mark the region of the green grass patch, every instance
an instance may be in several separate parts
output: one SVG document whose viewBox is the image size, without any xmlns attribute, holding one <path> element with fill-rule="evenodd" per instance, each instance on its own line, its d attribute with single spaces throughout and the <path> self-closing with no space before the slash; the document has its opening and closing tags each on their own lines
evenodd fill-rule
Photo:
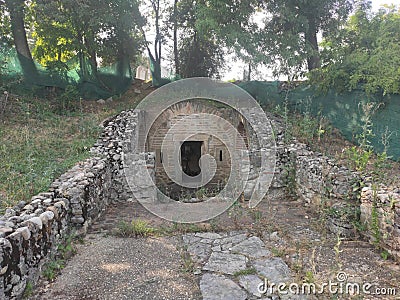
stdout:
<svg viewBox="0 0 400 300">
<path fill-rule="evenodd" d="M 74 110 L 61 110 L 57 99 L 41 99 L 30 96 L 19 96 L 13 95 L 9 100 L 9 106 L 0 121 L 0 214 L 4 212 L 5 208 L 12 206 L 21 201 L 29 201 L 33 195 L 47 190 L 51 183 L 58 177 L 78 162 L 90 157 L 90 149 L 98 137 L 101 130 L 99 126 L 102 120 L 125 109 L 134 107 L 136 101 L 131 95 L 127 98 L 119 99 L 107 105 L 100 105 L 93 101 L 87 101 L 77 100 L 74 106 Z"/>
<path fill-rule="evenodd" d="M 253 275 L 257 274 L 257 270 L 254 268 L 249 268 L 247 269 L 238 271 L 234 273 L 235 278 L 236 277 L 248 275 Z"/>
<path fill-rule="evenodd" d="M 121 221 L 118 225 L 116 232 L 117 237 L 118 236 L 125 237 L 146 237 L 152 235 L 156 233 L 156 229 L 152 228 L 146 221 L 138 219 L 134 220 L 133 220 L 129 223 L 130 222 Z"/>
<path fill-rule="evenodd" d="M 65 266 L 65 261 L 60 259 L 52 261 L 51 261 L 45 265 L 45 267 L 43 270 L 42 274 L 47 280 L 51 281 L 55 279 L 56 277 Z"/>
</svg>

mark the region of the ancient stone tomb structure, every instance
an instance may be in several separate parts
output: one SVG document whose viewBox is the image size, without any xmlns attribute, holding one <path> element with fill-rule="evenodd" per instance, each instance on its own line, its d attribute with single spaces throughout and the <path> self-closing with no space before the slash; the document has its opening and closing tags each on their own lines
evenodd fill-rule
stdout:
<svg viewBox="0 0 400 300">
<path fill-rule="evenodd" d="M 214 176 L 206 185 L 202 187 L 207 192 L 211 194 L 216 193 L 221 190 L 229 178 L 231 171 L 231 160 L 230 153 L 225 144 L 216 136 L 221 136 L 225 134 L 227 129 L 221 124 L 210 124 L 207 122 L 202 122 L 200 126 L 192 124 L 186 127 L 181 127 L 177 130 L 172 130 L 181 120 L 189 115 L 198 114 L 210 114 L 218 116 L 230 122 L 237 129 L 237 139 L 242 138 L 246 143 L 234 142 L 236 150 L 248 150 L 251 126 L 248 123 L 238 112 L 228 107 L 205 100 L 198 100 L 194 101 L 184 101 L 174 105 L 162 113 L 153 124 L 149 132 L 146 142 L 146 152 L 152 152 L 155 156 L 155 182 L 158 188 L 164 192 L 168 193 L 171 197 L 177 200 L 190 200 L 183 198 L 192 195 L 194 199 L 196 189 L 185 189 L 175 184 L 165 170 L 173 172 L 176 167 L 183 169 L 183 180 L 202 183 L 202 167 L 200 158 L 205 155 L 209 155 L 213 157 L 216 163 Z M 162 144 L 165 140 L 168 133 L 178 149 L 168 149 L 167 153 L 162 151 Z M 193 126 L 197 126 L 198 130 L 204 132 L 191 136 L 189 139 L 184 137 L 191 132 Z M 179 151 L 179 165 L 176 166 L 173 157 L 175 151 Z M 215 126 L 211 135 L 210 126 Z"/>
<path fill-rule="evenodd" d="M 394 256 L 400 257 L 400 191 L 381 187 L 377 196 L 380 202 L 376 204 L 369 186 L 357 190 L 363 180 L 358 174 L 338 165 L 330 159 L 309 149 L 295 140 L 286 141 L 283 121 L 270 115 L 270 120 L 263 119 L 249 108 L 247 119 L 239 112 L 222 104 L 205 100 L 177 102 L 161 112 L 149 126 L 146 121 L 150 114 L 140 109 L 125 111 L 103 123 L 104 130 L 92 150 L 92 157 L 78 164 L 57 179 L 46 192 L 41 193 L 8 209 L 0 219 L 0 299 L 20 298 L 29 282 L 36 283 L 45 263 L 51 259 L 57 251 L 58 245 L 71 235 L 84 235 L 92 222 L 101 215 L 110 202 L 143 201 L 154 202 L 158 195 L 154 185 L 173 198 L 175 202 L 188 202 L 181 205 L 193 205 L 191 209 L 195 211 L 204 205 L 202 196 L 211 197 L 222 189 L 230 173 L 244 171 L 250 174 L 242 192 L 245 197 L 262 188 L 263 181 L 259 182 L 260 157 L 261 147 L 255 135 L 256 130 L 274 138 L 275 149 L 272 188 L 286 188 L 290 185 L 307 204 L 317 207 L 327 203 L 332 213 L 327 221 L 329 229 L 349 238 L 355 233 L 355 222 L 367 223 L 367 230 L 363 234 L 368 238 L 374 236 L 368 226 L 372 227 L 371 215 L 377 215 L 374 228 L 380 231 L 385 238 L 384 245 Z M 187 138 L 182 136 L 199 114 L 208 114 L 229 121 L 235 131 L 226 128 L 223 122 L 213 128 L 209 122 L 203 124 L 204 130 L 214 134 L 197 134 Z M 238 152 L 248 154 L 249 160 L 241 162 L 239 170 L 232 170 L 233 161 L 223 137 L 231 141 L 233 147 L 237 147 Z M 189 186 L 203 182 L 204 161 L 198 159 L 207 155 L 216 163 L 209 168 L 215 174 L 205 185 L 205 190 Z M 170 141 L 176 151 L 178 164 L 170 164 L 172 151 L 163 151 L 164 140 Z M 180 187 L 170 178 L 180 173 L 188 182 L 189 187 Z M 174 131 L 175 125 L 188 116 L 192 116 L 182 129 Z M 133 178 L 135 184 L 131 185 L 126 178 Z M 265 125 L 271 121 L 273 130 Z M 150 177 L 151 184 L 146 180 L 146 176 Z M 131 165 L 126 165 L 127 159 Z M 143 148 L 138 147 L 143 143 Z"/>
</svg>

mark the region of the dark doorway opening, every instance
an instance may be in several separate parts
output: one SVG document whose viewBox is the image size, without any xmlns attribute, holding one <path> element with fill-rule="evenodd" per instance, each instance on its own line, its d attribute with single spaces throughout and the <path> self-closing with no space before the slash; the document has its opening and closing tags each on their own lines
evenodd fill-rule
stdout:
<svg viewBox="0 0 400 300">
<path fill-rule="evenodd" d="M 184 142 L 181 146 L 181 164 L 183 172 L 187 175 L 191 177 L 194 177 L 200 175 L 201 171 L 200 164 L 199 166 L 199 161 L 201 157 L 201 149 L 203 142 L 199 141 L 190 141 L 188 142 Z"/>
</svg>

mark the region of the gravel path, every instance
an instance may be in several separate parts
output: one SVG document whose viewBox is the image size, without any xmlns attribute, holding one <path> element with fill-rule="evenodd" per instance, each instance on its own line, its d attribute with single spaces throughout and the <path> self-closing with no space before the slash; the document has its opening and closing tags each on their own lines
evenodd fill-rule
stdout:
<svg viewBox="0 0 400 300">
<path fill-rule="evenodd" d="M 98 234 L 88 236 L 85 240 L 85 244 L 78 247 L 78 252 L 62 271 L 54 283 L 41 289 L 38 294 L 29 299 L 133 299 L 199 299 L 199 289 L 192 276 L 182 271 L 181 258 L 177 248 L 177 239 L 169 237 L 139 239 L 129 238 L 105 237 Z"/>
</svg>

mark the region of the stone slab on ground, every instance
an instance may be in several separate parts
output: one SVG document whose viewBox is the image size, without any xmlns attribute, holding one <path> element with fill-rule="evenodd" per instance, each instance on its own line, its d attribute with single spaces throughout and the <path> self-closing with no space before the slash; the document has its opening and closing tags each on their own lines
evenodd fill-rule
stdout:
<svg viewBox="0 0 400 300">
<path fill-rule="evenodd" d="M 243 300 L 247 299 L 247 294 L 234 282 L 228 278 L 222 275 L 217 275 L 208 273 L 203 275 L 200 281 L 200 289 L 202 293 L 203 300 Z"/>
<path fill-rule="evenodd" d="M 248 239 L 243 241 L 239 244 L 231 248 L 232 253 L 237 253 L 245 255 L 251 258 L 259 258 L 264 257 L 271 256 L 271 252 L 269 250 L 265 249 L 265 245 L 263 241 L 259 238 L 255 236 L 253 236 Z"/>
<path fill-rule="evenodd" d="M 291 280 L 290 270 L 288 266 L 281 258 L 277 257 L 266 259 L 260 259 L 253 262 L 253 265 L 259 274 L 263 276 L 269 280 L 269 282 L 276 284 L 285 283 Z"/>
<path fill-rule="evenodd" d="M 246 265 L 247 259 L 244 255 L 233 254 L 220 252 L 213 252 L 205 266 L 204 265 L 203 270 L 211 271 L 221 273 L 233 275 L 237 272 L 242 271 L 246 269 Z"/>
</svg>

